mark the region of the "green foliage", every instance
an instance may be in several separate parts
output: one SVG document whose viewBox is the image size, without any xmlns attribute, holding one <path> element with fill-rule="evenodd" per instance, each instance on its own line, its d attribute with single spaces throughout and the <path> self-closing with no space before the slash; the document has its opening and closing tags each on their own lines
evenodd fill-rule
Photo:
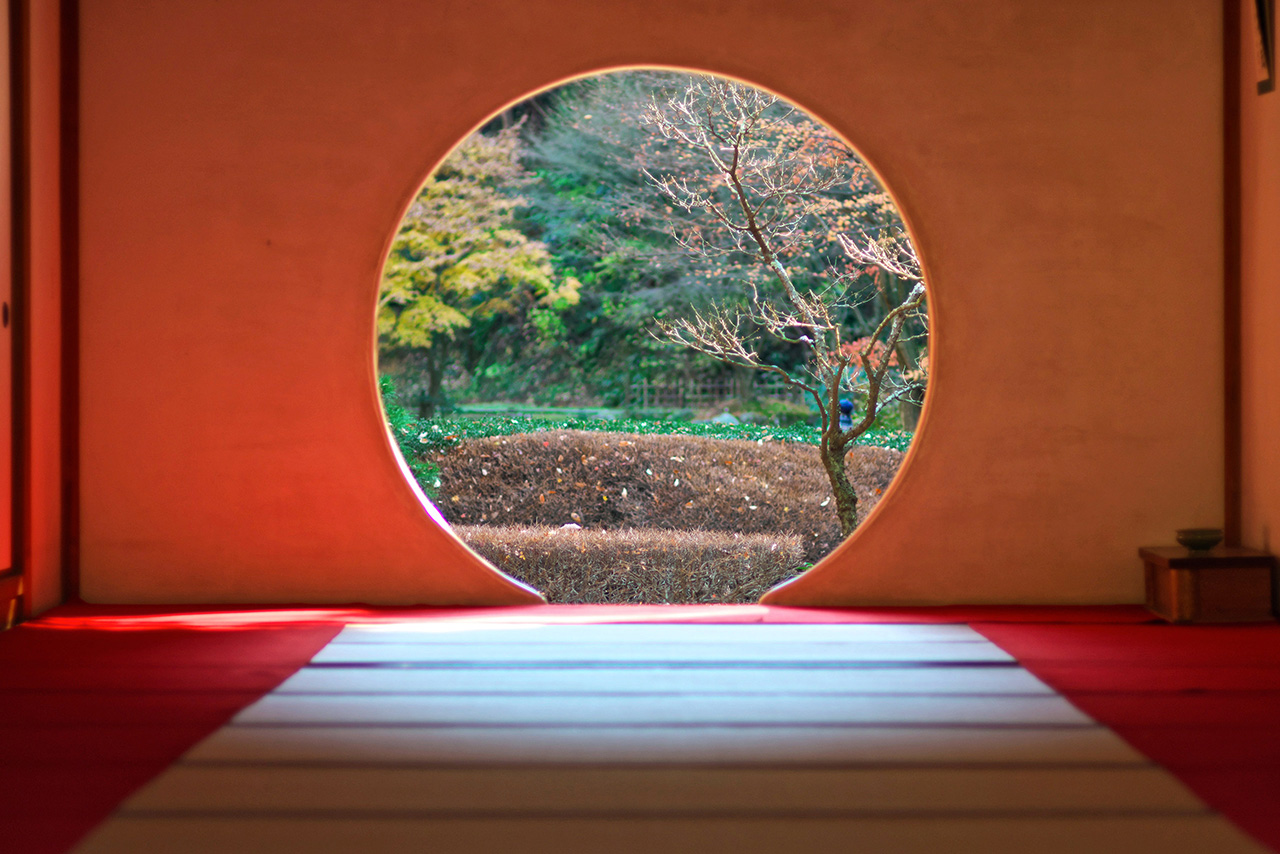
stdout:
<svg viewBox="0 0 1280 854">
<path fill-rule="evenodd" d="M 578 282 L 571 277 L 556 279 L 546 247 L 515 228 L 515 213 L 525 201 L 513 191 L 528 183 L 529 177 L 519 164 L 519 137 L 515 127 L 488 137 L 477 133 L 467 138 L 428 180 L 402 222 L 384 270 L 377 319 L 380 346 L 384 355 L 407 357 L 416 351 L 430 376 L 427 396 L 434 405 L 441 401 L 443 375 L 449 364 L 450 346 L 463 358 L 483 342 L 483 336 L 499 321 L 564 310 L 578 302 Z M 460 342 L 466 331 L 476 333 Z"/>
<path fill-rule="evenodd" d="M 504 401 L 556 406 L 593 404 L 620 407 L 638 382 L 719 378 L 729 370 L 708 356 L 654 337 L 658 322 L 710 304 L 713 294 L 739 291 L 744 282 L 773 286 L 742 253 L 689 254 L 675 237 L 695 232 L 698 217 L 671 204 L 656 191 L 646 172 L 697 179 L 689 153 L 653 134 L 641 121 L 652 101 L 683 90 L 692 76 L 675 72 L 627 71 L 576 81 L 517 105 L 459 146 L 423 189 L 403 223 L 388 262 L 378 317 L 382 370 L 395 376 L 404 402 L 425 414 L 449 411 L 446 392 L 464 401 Z M 900 284 L 871 270 L 851 268 L 833 240 L 837 231 L 901 225 L 889 197 L 834 133 L 783 104 L 770 119 L 767 143 L 820 149 L 844 177 L 824 199 L 820 215 L 806 225 L 806 239 L 785 247 L 784 259 L 804 287 L 816 287 L 830 268 L 839 265 L 852 292 L 844 322 L 861 335 L 875 315 L 863 309 L 871 300 L 894 299 Z M 807 351 L 796 342 L 765 341 L 760 352 L 764 360 L 790 371 L 803 369 Z M 912 367 L 917 353 L 903 353 L 902 364 Z"/>
<path fill-rule="evenodd" d="M 433 447 L 421 438 L 429 434 L 424 432 L 426 425 L 414 417 L 397 402 L 397 394 L 393 380 L 383 375 L 378 381 L 388 426 L 406 463 L 418 484 L 428 496 L 435 497 L 439 484 L 439 468 L 426 456 Z"/>
<path fill-rule="evenodd" d="M 538 177 L 521 190 L 530 204 L 519 212 L 525 232 L 548 247 L 557 275 L 581 281 L 580 301 L 558 313 L 555 327 L 536 317 L 537 337 L 490 336 L 466 393 L 471 400 L 524 400 L 549 405 L 596 400 L 612 406 L 622 404 L 628 385 L 678 372 L 682 376 L 711 376 L 723 370 L 713 361 L 662 342 L 652 335 L 658 317 L 676 307 L 698 304 L 705 297 L 684 254 L 669 232 L 665 206 L 650 190 L 637 153 L 647 136 L 638 119 L 653 93 L 678 86 L 686 75 L 655 72 L 626 72 L 578 81 L 543 95 L 539 102 L 539 121 L 525 124 L 524 164 Z M 489 364 L 508 366 L 510 370 L 485 371 Z"/>
<path fill-rule="evenodd" d="M 525 164 L 538 176 L 524 191 L 530 205 L 521 212 L 528 233 L 546 243 L 558 272 L 583 283 L 581 303 L 562 315 L 558 346 L 498 354 L 516 370 L 475 378 L 469 391 L 477 399 L 517 399 L 549 404 L 593 399 L 620 406 L 627 387 L 643 379 L 661 380 L 672 376 L 710 378 L 725 375 L 728 369 L 702 352 L 675 347 L 654 332 L 660 322 L 726 299 L 748 300 L 749 285 L 765 296 L 777 288 L 768 272 L 740 247 L 712 240 L 701 212 L 681 208 L 656 190 L 651 176 L 667 175 L 708 196 L 723 197 L 727 188 L 708 178 L 695 152 L 650 131 L 644 120 L 651 105 L 683 90 L 698 76 L 673 72 L 631 71 L 584 79 L 539 97 L 541 121 L 526 128 Z M 758 160 L 785 151 L 799 152 L 834 177 L 822 193 L 804 200 L 810 213 L 790 239 L 778 245 L 779 256 L 803 291 L 831 286 L 834 276 L 843 292 L 841 320 L 857 338 L 874 330 L 882 302 L 901 303 L 902 284 L 872 268 L 853 266 L 838 246 L 836 233 L 902 228 L 897 210 L 869 170 L 831 130 L 782 102 L 757 127 Z M 801 343 L 755 337 L 749 323 L 741 332 L 755 343 L 764 361 L 792 372 L 803 369 L 807 353 Z M 914 368 L 923 342 L 907 335 L 902 345 L 901 363 Z"/>
<path fill-rule="evenodd" d="M 521 417 L 494 416 L 481 418 L 436 418 L 419 422 L 421 445 L 425 450 L 438 452 L 450 450 L 464 440 L 560 430 L 583 430 L 642 434 L 681 435 L 766 442 L 791 442 L 817 445 L 821 439 L 818 428 L 806 425 L 775 426 L 663 420 L 544 419 Z M 857 444 L 882 447 L 905 451 L 911 443 L 912 434 L 903 431 L 870 430 L 858 438 Z"/>
</svg>

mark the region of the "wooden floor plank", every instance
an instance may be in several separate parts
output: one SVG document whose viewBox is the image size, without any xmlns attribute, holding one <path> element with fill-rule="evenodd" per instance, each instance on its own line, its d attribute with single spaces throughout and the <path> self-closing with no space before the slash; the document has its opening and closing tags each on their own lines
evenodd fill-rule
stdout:
<svg viewBox="0 0 1280 854">
<path fill-rule="evenodd" d="M 986 642 L 984 637 L 966 625 L 855 624 L 839 625 L 809 624 L 756 624 L 744 625 L 670 624 L 510 625 L 505 627 L 452 625 L 438 621 L 425 620 L 411 623 L 392 623 L 346 627 L 335 640 L 342 643 L 520 643 L 657 643 L 661 644 L 718 643 L 772 644 L 801 642 L 834 643 L 949 641 Z"/>
<path fill-rule="evenodd" d="M 269 695 L 242 710 L 232 722 L 239 725 L 520 725 L 660 725 L 757 724 L 828 725 L 832 724 L 1090 726 L 1092 721 L 1060 697 L 855 696 L 762 694 L 749 696 L 541 696 L 414 695 L 368 696 L 322 695 L 282 696 Z"/>
<path fill-rule="evenodd" d="M 826 663 L 893 662 L 1014 663 L 1012 657 L 987 641 L 904 641 L 837 644 L 790 642 L 771 644 L 703 643 L 698 645 L 621 643 L 469 644 L 395 643 L 331 643 L 313 658 L 313 663 L 340 664 L 363 664 L 455 661 L 460 663 L 619 662 L 687 663 L 705 665 L 732 662 Z"/>
<path fill-rule="evenodd" d="M 915 727 L 436 727 L 316 727 L 226 727 L 190 750 L 188 761 L 205 761 L 388 764 L 427 763 L 691 764 L 784 765 L 912 764 L 937 765 L 984 763 L 1010 764 L 1147 764 L 1142 756 L 1104 728 L 1073 727 L 1046 729 Z"/>
<path fill-rule="evenodd" d="M 435 768 L 310 768 L 255 766 L 230 767 L 181 765 L 167 771 L 128 801 L 123 811 L 195 811 L 241 813 L 293 811 L 330 812 L 509 812 L 554 811 L 652 813 L 693 813 L 758 810 L 813 812 L 1093 811 L 1111 814 L 1158 810 L 1200 812 L 1203 806 L 1164 770 L 1146 767 L 1023 769 L 769 769 Z"/>
<path fill-rule="evenodd" d="M 1023 669 L 1010 667 L 959 668 L 952 667 L 848 668 L 795 669 L 734 667 L 728 668 L 596 667 L 426 668 L 369 668 L 357 667 L 305 667 L 278 687 L 274 695 L 301 693 L 395 694 L 400 693 L 497 693 L 508 694 L 555 693 L 567 695 L 632 694 L 719 694 L 742 695 L 786 693 L 797 695 L 820 694 L 994 694 L 1051 695 L 1052 689 Z"/>
<path fill-rule="evenodd" d="M 238 819 L 121 817 L 105 825 L 77 849 L 82 854 L 224 854 L 230 850 L 242 854 L 329 854 L 333 852 L 431 852 L 437 854 L 605 852 L 698 852 L 702 854 L 755 854 L 759 852 L 875 852 L 879 854 L 1029 852 L 1040 854 L 1127 854 L 1150 851 L 1175 851 L 1181 854 L 1238 854 L 1265 851 L 1221 818 L 1210 816 L 1165 817 L 1035 818 L 774 819 L 744 815 L 718 818 L 616 819 L 444 819 L 432 821 L 289 818 Z"/>
</svg>

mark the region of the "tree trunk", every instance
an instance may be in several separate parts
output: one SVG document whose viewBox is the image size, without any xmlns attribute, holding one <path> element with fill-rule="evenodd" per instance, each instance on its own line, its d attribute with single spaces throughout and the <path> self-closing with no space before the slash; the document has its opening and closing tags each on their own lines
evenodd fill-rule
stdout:
<svg viewBox="0 0 1280 854">
<path fill-rule="evenodd" d="M 443 376 L 446 360 L 443 346 L 436 344 L 428 351 L 427 366 L 428 389 L 427 387 L 426 403 L 432 415 L 437 414 L 443 407 Z"/>
<path fill-rule="evenodd" d="M 836 501 L 836 509 L 841 529 L 842 538 L 847 538 L 857 526 L 857 510 L 858 498 L 855 490 L 848 477 L 845 462 L 845 450 L 833 452 L 824 436 L 820 449 L 822 461 Z"/>
<path fill-rule="evenodd" d="M 914 388 L 900 399 L 900 414 L 904 429 L 911 432 L 916 430 L 922 409 L 924 390 L 920 388 Z"/>
<path fill-rule="evenodd" d="M 742 401 L 751 401 L 755 399 L 755 387 L 756 369 L 748 366 L 733 365 L 731 375 L 732 391 L 730 395 Z"/>
</svg>

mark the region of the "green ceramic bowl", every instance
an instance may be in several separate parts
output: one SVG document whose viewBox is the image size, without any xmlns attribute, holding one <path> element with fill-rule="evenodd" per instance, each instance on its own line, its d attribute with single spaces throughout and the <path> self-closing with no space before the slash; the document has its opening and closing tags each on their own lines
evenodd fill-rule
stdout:
<svg viewBox="0 0 1280 854">
<path fill-rule="evenodd" d="M 1192 551 L 1207 551 L 1221 542 L 1223 538 L 1223 533 L 1222 529 L 1202 528 L 1189 528 L 1176 530 L 1176 541 L 1181 545 Z"/>
</svg>

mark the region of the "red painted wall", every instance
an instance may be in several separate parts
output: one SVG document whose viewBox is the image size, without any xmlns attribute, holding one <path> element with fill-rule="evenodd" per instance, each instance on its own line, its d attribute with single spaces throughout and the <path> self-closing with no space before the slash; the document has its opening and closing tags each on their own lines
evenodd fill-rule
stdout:
<svg viewBox="0 0 1280 854">
<path fill-rule="evenodd" d="M 37 613 L 63 599 L 61 430 L 61 229 L 59 199 L 60 137 L 60 25 L 58 0 L 15 0 L 4 9 L 4 118 L 6 127 L 2 157 L 4 199 L 1 232 L 9 236 L 16 225 L 22 236 L 20 278 L 13 280 L 12 240 L 5 236 L 2 248 L 6 303 L 13 308 L 4 337 L 6 348 L 11 335 L 19 358 L 20 379 L 11 390 L 7 359 L 0 394 L 15 401 L 11 414 L 7 406 L 1 443 L 14 450 L 12 458 L 6 453 L 0 478 L 0 518 L 6 519 L 0 566 L 15 566 L 23 572 L 23 598 L 26 614 Z M 22 91 L 14 85 L 9 57 L 10 6 L 18 11 Z M 11 145 L 17 143 L 28 167 L 13 178 L 22 200 L 19 218 L 13 217 L 9 180 Z M 11 476 L 19 479 L 19 512 L 11 543 L 9 529 Z M 10 96 L 17 94 L 23 112 L 11 127 Z"/>
<path fill-rule="evenodd" d="M 1258 32 L 1252 2 L 1242 2 L 1242 67 L 1241 71 L 1243 203 L 1242 303 L 1243 319 L 1243 543 L 1272 550 L 1280 547 L 1280 127 L 1280 92 L 1258 95 L 1256 89 Z"/>
<path fill-rule="evenodd" d="M 62 339 L 61 318 L 61 248 L 59 192 L 60 111 L 59 70 L 59 3 L 55 0 L 30 0 L 28 7 L 29 70 L 29 254 L 30 274 L 27 286 L 28 372 L 29 395 L 27 402 L 27 473 L 26 498 L 28 517 L 24 558 L 29 594 L 28 608 L 37 612 L 62 601 L 62 512 L 60 379 Z"/>
<path fill-rule="evenodd" d="M 90 601 L 232 601 L 511 602 L 531 599 L 444 534 L 402 477 L 381 423 L 373 382 L 373 305 L 382 258 L 402 211 L 427 173 L 460 137 L 504 105 L 570 76 L 636 63 L 696 67 L 741 77 L 787 95 L 848 136 L 885 178 L 913 227 L 933 285 L 935 379 L 917 448 L 875 516 L 824 565 L 770 598 L 781 603 L 1108 602 L 1139 598 L 1138 545 L 1168 541 L 1175 526 L 1222 523 L 1220 6 L 1212 0 L 872 2 L 742 0 L 731 4 L 653 0 L 427 3 L 410 0 L 185 0 L 181 3 L 83 2 L 82 268 L 83 590 Z"/>
</svg>

